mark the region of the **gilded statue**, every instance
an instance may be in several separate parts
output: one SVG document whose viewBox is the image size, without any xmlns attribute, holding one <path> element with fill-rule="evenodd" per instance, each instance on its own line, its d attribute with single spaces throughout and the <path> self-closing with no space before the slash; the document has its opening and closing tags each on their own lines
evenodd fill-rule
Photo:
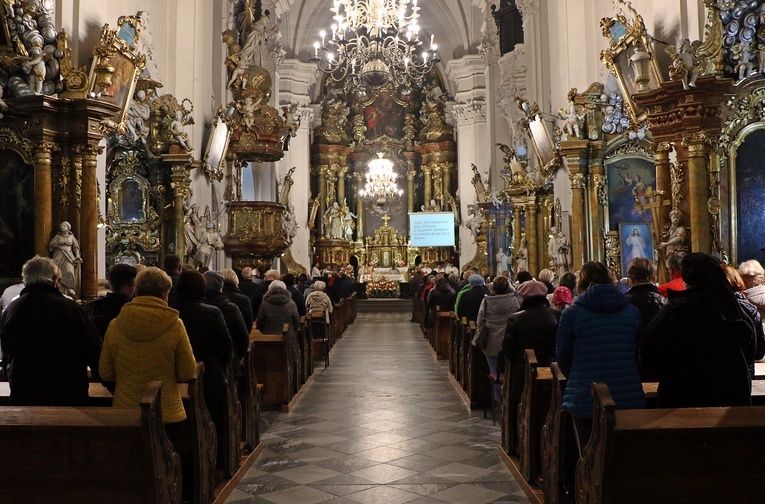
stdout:
<svg viewBox="0 0 765 504">
<path fill-rule="evenodd" d="M 421 119 L 425 124 L 420 132 L 420 140 L 423 142 L 435 142 L 452 139 L 453 137 L 453 128 L 445 122 L 444 104 L 428 95 L 422 107 L 421 112 Z"/>
<path fill-rule="evenodd" d="M 325 101 L 322 107 L 322 124 L 316 131 L 316 138 L 324 140 L 325 143 L 337 144 L 341 144 L 347 141 L 346 123 L 346 119 L 349 109 L 343 100 L 337 96 L 332 96 Z"/>
</svg>

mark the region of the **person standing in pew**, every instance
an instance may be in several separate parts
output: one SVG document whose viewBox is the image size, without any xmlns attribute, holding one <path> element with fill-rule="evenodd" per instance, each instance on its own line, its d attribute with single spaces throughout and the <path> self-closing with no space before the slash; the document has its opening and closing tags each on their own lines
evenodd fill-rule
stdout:
<svg viewBox="0 0 765 504">
<path fill-rule="evenodd" d="M 194 270 L 181 272 L 177 285 L 177 296 L 172 306 L 176 309 L 187 330 L 195 359 L 204 363 L 204 390 L 205 404 L 216 427 L 217 440 L 224 440 L 225 415 L 226 369 L 232 359 L 232 341 L 223 314 L 219 308 L 205 303 L 206 281 L 202 274 Z M 218 441 L 218 467 L 222 465 L 223 443 Z"/>
<path fill-rule="evenodd" d="M 87 369 L 89 365 L 94 379 L 98 379 L 98 361 L 101 350 L 101 341 L 98 331 L 77 303 L 63 295 L 57 288 L 62 272 L 52 259 L 36 256 L 24 264 L 22 271 L 23 288 L 19 298 L 10 304 L 0 320 L 0 344 L 2 348 L 4 370 L 8 378 L 11 392 L 10 405 L 65 406 L 86 406 L 88 399 L 88 382 Z"/>
<path fill-rule="evenodd" d="M 639 312 L 617 288 L 615 279 L 609 268 L 602 263 L 590 261 L 583 265 L 576 289 L 580 294 L 571 306 L 562 312 L 557 333 L 556 356 L 560 369 L 568 378 L 562 401 L 562 409 L 572 415 L 580 456 L 590 436 L 592 426 L 593 402 L 590 389 L 593 382 L 606 382 L 618 409 L 645 408 L 645 401 L 637 362 L 638 338 L 641 329 Z"/>
<path fill-rule="evenodd" d="M 757 260 L 749 260 L 740 264 L 738 271 L 747 288 L 743 292 L 746 299 L 756 307 L 760 315 L 761 320 L 765 321 L 765 270 Z"/>
<path fill-rule="evenodd" d="M 533 280 L 522 283 L 518 288 L 518 293 L 522 299 L 520 310 L 510 315 L 507 320 L 501 347 L 506 358 L 510 363 L 510 375 L 506 381 L 510 384 L 510 393 L 511 407 L 516 408 L 520 402 L 525 380 L 524 356 L 526 349 L 534 349 L 539 366 L 548 366 L 555 358 L 556 335 L 560 318 L 561 312 L 550 307 L 547 298 L 547 287 L 544 283 Z"/>
<path fill-rule="evenodd" d="M 243 317 L 239 309 L 234 303 L 230 302 L 228 298 L 222 291 L 224 280 L 221 273 L 214 271 L 208 271 L 203 274 L 206 283 L 205 298 L 205 302 L 209 305 L 219 308 L 223 315 L 232 341 L 235 362 L 239 363 L 244 356 L 249 345 L 249 332 L 246 327 Z M 241 375 L 241 371 L 239 366 L 234 366 L 234 376 L 237 381 Z"/>
<path fill-rule="evenodd" d="M 173 284 L 169 276 L 164 271 L 150 266 L 136 276 L 135 298 L 124 306 L 107 330 L 99 363 L 102 380 L 116 383 L 113 402 L 113 407 L 138 407 L 147 385 L 151 381 L 163 382 L 162 405 L 162 418 L 168 438 L 177 446 L 181 422 L 187 418 L 176 383 L 188 381 L 194 376 L 196 363 L 185 327 L 176 310 L 167 305 L 168 296 Z"/>
<path fill-rule="evenodd" d="M 755 336 L 751 343 L 754 347 L 749 349 L 745 354 L 748 359 L 747 361 L 751 376 L 754 380 L 755 370 L 755 360 L 759 360 L 765 357 L 765 333 L 760 315 L 757 308 L 747 300 L 743 293 L 746 289 L 746 285 L 736 269 L 731 264 L 721 264 L 727 280 L 739 305 L 753 329 Z"/>
<path fill-rule="evenodd" d="M 254 321 L 250 299 L 241 292 L 239 288 L 239 280 L 235 272 L 232 269 L 228 268 L 222 271 L 222 275 L 224 280 L 222 290 L 223 294 L 227 297 L 230 302 L 236 305 L 239 309 L 245 324 L 248 334 L 251 332 Z"/>
<path fill-rule="evenodd" d="M 110 290 L 105 296 L 83 306 L 84 311 L 98 329 L 102 339 L 105 335 L 109 325 L 114 318 L 116 318 L 124 304 L 128 303 L 133 296 L 135 291 L 135 279 L 137 275 L 136 268 L 128 264 L 117 264 L 109 270 L 108 278 L 108 282 Z"/>
<path fill-rule="evenodd" d="M 634 258 L 630 263 L 628 269 L 628 278 L 630 287 L 626 295 L 632 305 L 638 308 L 641 318 L 641 327 L 644 332 L 651 322 L 666 304 L 666 300 L 659 292 L 655 284 L 656 276 L 656 266 L 649 258 Z"/>
<path fill-rule="evenodd" d="M 503 276 L 497 276 L 492 283 L 492 294 L 484 297 L 480 305 L 476 323 L 478 331 L 485 331 L 484 345 L 481 349 L 486 359 L 491 374 L 497 376 L 498 355 L 502 348 L 502 343 L 507 325 L 508 318 L 520 308 L 520 300 L 515 290 L 510 285 L 507 278 Z M 495 384 L 493 389 L 495 403 L 500 403 L 500 384 Z"/>
<path fill-rule="evenodd" d="M 298 312 L 301 317 L 306 315 L 305 298 L 299 291 L 295 285 L 295 280 L 294 275 L 290 274 L 285 274 L 283 281 L 291 295 L 292 299 L 295 303 L 298 309 Z"/>
<path fill-rule="evenodd" d="M 330 322 L 330 315 L 333 310 L 333 305 L 331 300 L 324 291 L 326 287 L 325 281 L 317 280 L 312 284 L 313 290 L 306 297 L 305 304 L 307 312 L 322 311 L 325 313 L 325 320 L 328 325 Z"/>
<path fill-rule="evenodd" d="M 687 288 L 683 291 L 670 293 L 668 304 L 653 321 L 645 333 L 640 351 L 642 368 L 652 381 L 658 381 L 657 402 L 659 407 L 706 407 L 751 405 L 751 378 L 748 363 L 754 359 L 754 328 L 737 301 L 717 260 L 704 253 L 692 253 L 683 258 L 681 265 L 681 276 Z"/>
<path fill-rule="evenodd" d="M 258 313 L 263 300 L 263 297 L 267 291 L 268 287 L 272 281 L 281 279 L 278 270 L 271 269 L 266 271 L 265 276 L 265 280 L 258 284 L 257 288 L 252 298 L 253 315 L 257 320 Z"/>
<path fill-rule="evenodd" d="M 445 275 L 437 275 L 434 288 L 430 289 L 426 305 L 426 312 L 427 322 L 426 327 L 435 327 L 435 320 L 437 316 L 437 309 L 439 306 L 442 312 L 449 312 L 453 310 L 455 296 L 455 292 L 451 287 Z"/>
<path fill-rule="evenodd" d="M 491 293 L 486 286 L 484 278 L 479 274 L 473 274 L 469 276 L 468 281 L 470 288 L 462 293 L 457 309 L 457 313 L 460 319 L 466 317 L 468 322 L 477 320 L 479 310 L 485 296 Z"/>
<path fill-rule="evenodd" d="M 297 330 L 301 321 L 297 308 L 285 284 L 279 280 L 275 280 L 270 283 L 267 293 L 263 296 L 263 302 L 256 321 L 257 328 L 264 334 L 282 334 L 284 324 L 289 324 L 288 340 L 287 344 L 293 361 L 297 361 L 298 357 Z"/>
</svg>

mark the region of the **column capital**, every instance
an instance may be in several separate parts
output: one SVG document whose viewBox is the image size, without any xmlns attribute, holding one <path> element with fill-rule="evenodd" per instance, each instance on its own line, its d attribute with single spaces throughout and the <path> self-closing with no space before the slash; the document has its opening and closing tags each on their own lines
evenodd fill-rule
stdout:
<svg viewBox="0 0 765 504">
<path fill-rule="evenodd" d="M 524 17 L 531 16 L 538 14 L 540 9 L 539 4 L 539 0 L 516 0 L 516 5 L 521 13 Z"/>
<path fill-rule="evenodd" d="M 584 174 L 580 173 L 572 173 L 570 176 L 571 186 L 572 190 L 582 190 L 585 188 L 585 184 L 586 178 Z"/>
<path fill-rule="evenodd" d="M 452 113 L 456 121 L 458 128 L 482 123 L 486 123 L 486 104 L 484 100 L 470 99 L 464 103 L 455 104 L 452 109 Z"/>
</svg>

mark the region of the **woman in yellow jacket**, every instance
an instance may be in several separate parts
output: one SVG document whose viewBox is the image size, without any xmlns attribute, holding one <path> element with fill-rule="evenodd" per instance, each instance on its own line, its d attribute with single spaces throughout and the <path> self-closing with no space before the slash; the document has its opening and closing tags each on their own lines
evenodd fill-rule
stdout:
<svg viewBox="0 0 765 504">
<path fill-rule="evenodd" d="M 177 311 L 166 304 L 172 284 L 170 277 L 163 271 L 154 267 L 149 267 L 140 272 L 136 278 L 135 298 L 123 306 L 117 318 L 112 321 L 106 333 L 99 364 L 100 377 L 106 382 L 116 382 L 113 403 L 114 407 L 138 407 L 148 382 L 158 380 L 163 383 L 161 406 L 165 430 L 171 441 L 177 441 L 178 425 L 187 417 L 176 384 L 190 380 L 195 373 L 195 358 L 183 323 L 180 319 Z"/>
</svg>

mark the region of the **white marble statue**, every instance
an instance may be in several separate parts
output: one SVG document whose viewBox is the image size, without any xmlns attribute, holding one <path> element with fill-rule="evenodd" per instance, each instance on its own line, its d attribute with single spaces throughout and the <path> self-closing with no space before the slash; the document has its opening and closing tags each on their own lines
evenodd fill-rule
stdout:
<svg viewBox="0 0 765 504">
<path fill-rule="evenodd" d="M 145 90 L 138 90 L 135 94 L 128 111 L 126 125 L 130 138 L 137 140 L 144 140 L 148 137 L 149 130 L 147 123 L 150 117 L 151 111 L 150 107 L 151 99 L 151 92 L 148 96 Z"/>
<path fill-rule="evenodd" d="M 45 53 L 43 49 L 44 41 L 43 37 L 38 33 L 34 33 L 28 37 L 28 50 L 29 56 L 24 57 L 24 62 L 22 66 L 23 71 L 29 75 L 28 83 L 33 92 L 38 95 L 43 95 L 43 86 L 46 76 Z"/>
<path fill-rule="evenodd" d="M 200 241 L 199 237 L 201 221 L 198 211 L 199 207 L 196 203 L 190 206 L 184 217 L 184 232 L 185 244 L 184 255 L 188 264 L 193 264 L 195 259 L 195 253 Z"/>
<path fill-rule="evenodd" d="M 207 222 L 206 229 L 204 234 L 200 240 L 195 255 L 195 259 L 197 267 L 210 267 L 210 264 L 214 250 L 222 250 L 224 245 L 219 234 L 216 230 L 216 225 L 212 222 Z"/>
<path fill-rule="evenodd" d="M 329 239 L 343 239 L 343 217 L 341 209 L 337 202 L 334 202 L 325 212 L 322 218 L 325 228 L 325 237 Z"/>
<path fill-rule="evenodd" d="M 696 58 L 693 52 L 691 43 L 689 39 L 682 39 L 679 46 L 678 50 L 674 53 L 671 68 L 671 74 L 679 76 L 682 81 L 684 89 L 688 89 L 696 86 L 696 80 L 699 75 L 699 69 L 696 63 Z"/>
<path fill-rule="evenodd" d="M 287 238 L 288 243 L 292 243 L 293 240 L 297 233 L 297 230 L 299 226 L 296 219 L 294 207 L 291 203 L 287 203 L 287 208 L 282 217 L 282 227 L 285 234 Z"/>
<path fill-rule="evenodd" d="M 355 223 L 354 219 L 356 219 L 357 215 L 352 213 L 349 208 L 344 204 L 342 208 L 343 220 L 343 237 L 345 240 L 352 241 L 353 239 L 353 232 L 355 227 Z"/>
<path fill-rule="evenodd" d="M 680 222 L 682 215 L 679 210 L 672 210 L 669 215 L 670 221 L 670 226 L 667 240 L 663 242 L 660 242 L 658 246 L 659 250 L 665 250 L 665 255 L 667 260 L 676 253 L 680 252 L 680 253 L 688 251 L 688 238 L 686 228 L 680 224 Z"/>
<path fill-rule="evenodd" d="M 528 271 L 528 251 L 527 240 L 525 236 L 522 236 L 517 251 L 515 255 L 515 263 L 516 265 L 515 272 L 517 278 L 518 273 L 522 271 Z"/>
<path fill-rule="evenodd" d="M 465 226 L 470 230 L 474 240 L 476 239 L 479 234 L 480 230 L 485 219 L 483 211 L 478 205 L 474 204 L 470 204 L 468 207 L 468 215 L 470 216 L 466 222 L 465 221 Z"/>
<path fill-rule="evenodd" d="M 49 243 L 49 249 L 52 253 L 52 258 L 56 263 L 61 271 L 61 278 L 59 282 L 59 288 L 63 294 L 75 297 L 79 282 L 79 276 L 77 270 L 82 261 L 80 254 L 80 247 L 78 241 L 71 232 L 71 225 L 67 220 L 60 223 L 60 230 Z"/>
<path fill-rule="evenodd" d="M 581 138 L 581 128 L 584 117 L 585 116 L 577 114 L 575 105 L 571 103 L 568 109 L 560 109 L 559 116 L 564 121 L 563 126 L 563 130 L 569 139 L 574 137 Z"/>
<path fill-rule="evenodd" d="M 550 259 L 550 265 L 552 270 L 556 273 L 556 277 L 559 278 L 570 269 L 570 245 L 568 239 L 564 233 L 556 227 L 552 227 L 548 243 L 548 252 Z"/>
<path fill-rule="evenodd" d="M 508 266 L 510 263 L 508 256 L 502 248 L 498 248 L 496 255 L 496 275 L 502 275 L 503 271 L 508 271 Z"/>
</svg>

